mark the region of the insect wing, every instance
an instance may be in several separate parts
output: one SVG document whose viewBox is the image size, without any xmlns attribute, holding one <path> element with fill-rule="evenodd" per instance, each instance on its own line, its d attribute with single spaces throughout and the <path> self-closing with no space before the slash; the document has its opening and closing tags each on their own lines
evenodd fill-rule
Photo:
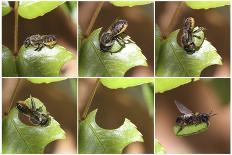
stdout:
<svg viewBox="0 0 232 155">
<path fill-rule="evenodd" d="M 175 100 L 175 103 L 179 111 L 183 114 L 192 114 L 193 112 L 187 108 L 182 104 Z"/>
</svg>

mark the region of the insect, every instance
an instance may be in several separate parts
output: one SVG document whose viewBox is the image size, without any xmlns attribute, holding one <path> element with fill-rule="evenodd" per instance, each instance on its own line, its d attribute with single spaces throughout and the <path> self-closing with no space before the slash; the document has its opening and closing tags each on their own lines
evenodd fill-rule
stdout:
<svg viewBox="0 0 232 155">
<path fill-rule="evenodd" d="M 196 35 L 196 33 L 200 33 L 198 32 L 203 31 L 206 29 L 202 27 L 200 27 L 196 30 L 194 30 L 195 26 L 195 21 L 193 17 L 189 17 L 185 19 L 183 29 L 183 33 L 181 37 L 181 44 L 184 49 L 187 53 L 187 54 L 191 54 L 195 53 L 196 49 L 197 51 L 201 45 L 197 47 L 194 42 L 193 39 L 194 37 L 198 39 L 201 39 L 201 37 Z"/>
<path fill-rule="evenodd" d="M 30 108 L 21 101 L 20 101 L 16 103 L 16 107 L 18 110 L 20 112 L 26 116 L 29 117 L 29 121 L 30 120 L 32 124 L 37 125 L 41 125 L 39 126 L 45 127 L 49 125 L 51 120 L 51 119 L 48 113 L 43 113 L 43 111 L 42 106 L 38 108 L 37 109 L 33 98 L 30 95 L 31 103 L 31 108 Z"/>
<path fill-rule="evenodd" d="M 181 127 L 180 128 L 178 132 L 176 133 L 179 133 L 185 126 L 192 125 L 197 125 L 202 123 L 206 123 L 208 127 L 209 123 L 209 121 L 210 117 L 215 115 L 217 114 L 212 114 L 212 110 L 210 113 L 204 113 L 198 112 L 194 113 L 182 104 L 177 101 L 175 101 L 175 103 L 178 109 L 182 114 L 182 115 L 177 117 L 176 122 L 177 125 Z"/>
<path fill-rule="evenodd" d="M 125 47 L 125 43 L 126 43 L 123 39 L 121 35 L 122 35 L 127 28 L 128 27 L 128 23 L 127 21 L 122 19 L 118 20 L 116 19 L 108 29 L 105 33 L 104 31 L 100 37 L 100 48 L 102 52 L 107 52 L 111 49 L 115 42 L 116 41 L 118 42 L 120 46 Z"/>
<path fill-rule="evenodd" d="M 33 35 L 29 37 L 28 36 L 24 42 L 24 45 L 26 48 L 30 46 L 37 48 L 35 50 L 35 51 L 39 51 L 45 46 L 50 48 L 51 49 L 55 46 L 57 42 L 56 39 L 55 35 L 42 35 L 36 34 L 38 35 Z"/>
</svg>

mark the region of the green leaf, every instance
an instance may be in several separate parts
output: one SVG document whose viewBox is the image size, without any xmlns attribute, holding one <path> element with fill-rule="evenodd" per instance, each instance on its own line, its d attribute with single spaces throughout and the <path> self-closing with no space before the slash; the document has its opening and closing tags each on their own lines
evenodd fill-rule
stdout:
<svg viewBox="0 0 232 155">
<path fill-rule="evenodd" d="M 155 25 L 155 62 L 157 62 L 159 55 L 160 48 L 161 44 L 161 40 L 162 36 L 161 38 L 161 32 L 159 27 L 156 23 Z"/>
<path fill-rule="evenodd" d="M 124 88 L 122 89 L 126 88 L 140 85 L 147 83 L 149 83 L 154 82 L 154 78 L 101 78 L 100 80 L 103 85 L 108 88 L 113 89 Z"/>
<path fill-rule="evenodd" d="M 230 1 L 225 1 L 221 0 L 223 1 L 189 1 L 185 2 L 187 6 L 188 6 L 193 9 L 206 9 L 220 7 L 227 5 L 230 5 Z"/>
<path fill-rule="evenodd" d="M 188 83 L 192 81 L 193 80 L 195 81 L 199 79 L 197 78 L 194 79 L 190 78 L 156 78 L 155 81 L 155 93 L 162 93 L 169 90 L 176 88 L 180 86 Z"/>
<path fill-rule="evenodd" d="M 159 142 L 158 140 L 155 140 L 155 154 L 165 154 L 166 152 L 164 148 Z"/>
<path fill-rule="evenodd" d="M 73 54 L 65 49 L 64 47 L 57 45 L 53 48 L 51 49 L 47 47 L 43 47 L 40 51 L 35 51 L 35 47 L 30 47 L 26 48 L 25 49 L 24 44 L 20 49 L 19 53 L 16 59 L 16 62 L 19 73 L 20 76 L 27 77 L 41 77 L 58 76 L 60 75 L 60 71 L 63 65 L 69 60 L 73 57 Z"/>
<path fill-rule="evenodd" d="M 154 3 L 151 1 L 112 1 L 109 3 L 111 3 L 116 6 L 121 7 L 128 7 L 126 6 L 131 7 L 140 5 L 144 5 Z"/>
<path fill-rule="evenodd" d="M 47 13 L 51 11 L 64 3 L 66 1 L 20 1 L 18 11 L 19 15 L 24 18 L 28 19 L 32 19 L 37 17 L 42 16 Z"/>
<path fill-rule="evenodd" d="M 194 134 L 197 134 L 203 132 L 207 130 L 209 126 L 208 127 L 206 123 L 199 123 L 201 124 L 194 125 L 190 125 L 185 127 L 181 130 L 179 132 L 180 126 L 176 125 L 177 126 L 174 126 L 173 130 L 175 135 L 178 136 L 190 136 Z"/>
<path fill-rule="evenodd" d="M 3 117 L 3 141 L 2 146 L 4 155 L 5 154 L 41 154 L 43 153 L 46 146 L 47 145 L 51 142 L 60 139 L 65 139 L 65 132 L 60 128 L 60 124 L 51 116 L 51 121 L 49 125 L 45 127 L 35 126 L 30 126 L 25 124 L 21 122 L 18 116 L 19 113 L 17 109 L 14 107 L 9 113 L 8 115 Z M 42 106 L 43 112 L 47 112 L 46 108 L 40 100 L 34 97 L 34 101 L 37 108 Z M 25 100 L 25 104 L 30 107 L 31 107 L 31 102 L 30 98 L 29 98 Z"/>
<path fill-rule="evenodd" d="M 8 1 L 2 1 L 2 16 L 4 16 L 10 13 L 12 9 L 10 6 Z"/>
<path fill-rule="evenodd" d="M 147 108 L 149 112 L 149 114 L 152 118 L 154 115 L 154 85 L 150 83 L 142 85 L 142 89 L 143 95 L 145 102 Z"/>
<path fill-rule="evenodd" d="M 14 77 L 18 76 L 17 73 L 15 61 L 14 55 L 13 57 L 11 50 L 10 52 L 10 49 L 3 45 L 2 46 L 2 71 L 3 77 Z"/>
<path fill-rule="evenodd" d="M 101 28 L 98 29 L 92 32 L 90 36 L 82 42 L 82 47 L 81 47 L 79 63 L 79 75 L 82 76 L 93 76 L 91 77 L 99 76 L 103 77 L 104 76 L 124 76 L 125 73 L 131 68 L 137 66 L 147 66 L 146 57 L 142 54 L 141 50 L 136 44 L 132 43 L 125 44 L 125 47 L 120 50 L 120 51 L 116 53 L 104 52 L 100 51 L 99 42 L 99 36 L 101 29 Z M 112 48 L 112 51 L 118 51 L 121 47 L 116 41 Z"/>
<path fill-rule="evenodd" d="M 136 126 L 127 119 L 125 119 L 124 124 L 117 129 L 110 130 L 104 129 L 103 129 L 98 126 L 95 121 L 97 110 L 94 110 L 88 115 L 86 119 L 81 122 L 79 128 L 79 153 L 82 154 L 118 154 L 122 153 L 123 149 L 129 144 L 137 141 L 139 142 L 143 142 L 143 139 L 141 134 L 136 128 Z"/>
<path fill-rule="evenodd" d="M 217 52 L 215 48 L 211 44 L 211 43 L 206 40 L 205 39 L 200 49 L 193 54 L 187 54 L 185 50 L 181 47 L 178 44 L 176 39 L 179 32 L 179 30 L 176 30 L 169 35 L 167 39 L 163 41 L 160 51 L 159 58 L 157 62 L 156 71 L 157 76 L 170 77 L 197 77 L 201 75 L 202 70 L 209 66 L 217 64 L 220 65 L 222 64 L 220 55 Z M 200 34 L 199 36 L 203 38 Z"/>
<path fill-rule="evenodd" d="M 66 80 L 68 78 L 27 78 L 27 80 L 35 84 L 39 84 L 44 83 L 49 84 L 47 83 L 62 81 L 62 80 Z"/>
</svg>

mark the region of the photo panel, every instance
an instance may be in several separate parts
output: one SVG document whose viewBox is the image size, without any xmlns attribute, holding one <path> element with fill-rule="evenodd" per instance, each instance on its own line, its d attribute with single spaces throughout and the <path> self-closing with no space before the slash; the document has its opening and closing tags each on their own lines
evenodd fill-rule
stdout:
<svg viewBox="0 0 232 155">
<path fill-rule="evenodd" d="M 80 121 L 79 119 L 78 136 L 78 154 L 120 154 L 124 153 L 129 154 L 133 153 L 146 154 L 154 154 L 154 110 L 153 112 L 154 106 L 153 102 L 154 94 L 154 78 L 148 78 L 143 79 L 137 78 L 103 78 L 99 79 L 89 78 L 80 78 L 78 84 L 79 93 L 78 91 L 78 110 Z"/>
<path fill-rule="evenodd" d="M 13 154 L 36 154 L 40 153 L 51 154 L 76 154 L 77 152 L 77 79 L 43 78 L 32 78 L 28 79 L 22 78 L 3 78 L 2 97 L 2 118 L 3 122 L 2 123 L 2 153 Z"/>
<path fill-rule="evenodd" d="M 155 75 L 159 77 L 230 77 L 230 1 L 213 1 L 215 2 L 197 1 L 155 1 L 155 56 Z"/>
<path fill-rule="evenodd" d="M 22 1 L 2 1 L 3 14 L 2 19 L 2 77 L 55 77 L 60 76 L 73 77 L 77 77 L 77 2 L 75 1 Z"/>
<path fill-rule="evenodd" d="M 153 2 L 136 2 L 126 1 L 122 2 L 98 1 L 82 1 L 78 3 L 79 10 L 78 8 L 79 36 L 79 48 L 79 77 L 120 77 L 124 76 L 129 77 L 154 77 L 154 6 Z"/>
<path fill-rule="evenodd" d="M 158 143 L 156 148 L 156 152 L 165 152 L 171 154 L 223 154 L 230 154 L 230 78 L 204 78 L 200 79 L 184 78 L 156 78 L 155 83 L 156 90 L 155 103 L 155 136 Z"/>
</svg>

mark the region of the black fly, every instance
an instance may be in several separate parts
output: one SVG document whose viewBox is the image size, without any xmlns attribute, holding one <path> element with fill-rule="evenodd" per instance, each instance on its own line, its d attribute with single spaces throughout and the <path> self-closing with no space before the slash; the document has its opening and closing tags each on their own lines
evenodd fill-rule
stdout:
<svg viewBox="0 0 232 155">
<path fill-rule="evenodd" d="M 108 31 L 103 32 L 100 37 L 100 48 L 102 52 L 107 52 L 111 49 L 115 42 L 116 41 L 118 42 L 121 47 L 125 47 L 126 42 L 124 40 L 122 37 L 122 35 L 127 28 L 128 26 L 128 22 L 126 20 L 120 19 L 121 20 L 116 19 L 112 24 L 107 30 Z M 127 41 L 134 42 L 130 40 L 128 38 Z M 115 53 L 117 52 L 113 52 L 111 53 Z"/>
<path fill-rule="evenodd" d="M 187 53 L 188 54 L 192 54 L 197 50 L 198 50 L 201 45 L 198 48 L 195 44 L 193 40 L 193 38 L 201 39 L 201 37 L 196 35 L 196 33 L 200 33 L 198 32 L 206 30 L 204 29 L 206 28 L 200 27 L 196 30 L 194 30 L 195 26 L 195 21 L 193 17 L 189 17 L 185 19 L 183 29 L 183 33 L 181 37 L 181 44 L 184 49 Z"/>
<path fill-rule="evenodd" d="M 51 120 L 51 119 L 48 113 L 44 113 L 42 107 L 42 106 L 38 108 L 36 108 L 36 106 L 34 102 L 34 100 L 30 95 L 31 104 L 31 108 L 29 108 L 26 104 L 21 101 L 20 101 L 16 103 L 16 107 L 18 110 L 20 112 L 26 116 L 29 117 L 30 122 L 35 125 L 39 125 L 43 127 L 45 127 L 49 125 Z"/>
<path fill-rule="evenodd" d="M 209 123 L 209 121 L 210 117 L 215 115 L 217 114 L 212 114 L 212 110 L 210 113 L 204 113 L 198 112 L 194 113 L 182 104 L 177 101 L 175 101 L 175 103 L 178 109 L 182 114 L 182 115 L 177 117 L 176 122 L 177 125 L 181 127 L 180 128 L 178 132 L 176 133 L 179 133 L 185 126 L 192 125 L 197 125 L 202 123 L 206 123 L 208 127 Z"/>
</svg>

